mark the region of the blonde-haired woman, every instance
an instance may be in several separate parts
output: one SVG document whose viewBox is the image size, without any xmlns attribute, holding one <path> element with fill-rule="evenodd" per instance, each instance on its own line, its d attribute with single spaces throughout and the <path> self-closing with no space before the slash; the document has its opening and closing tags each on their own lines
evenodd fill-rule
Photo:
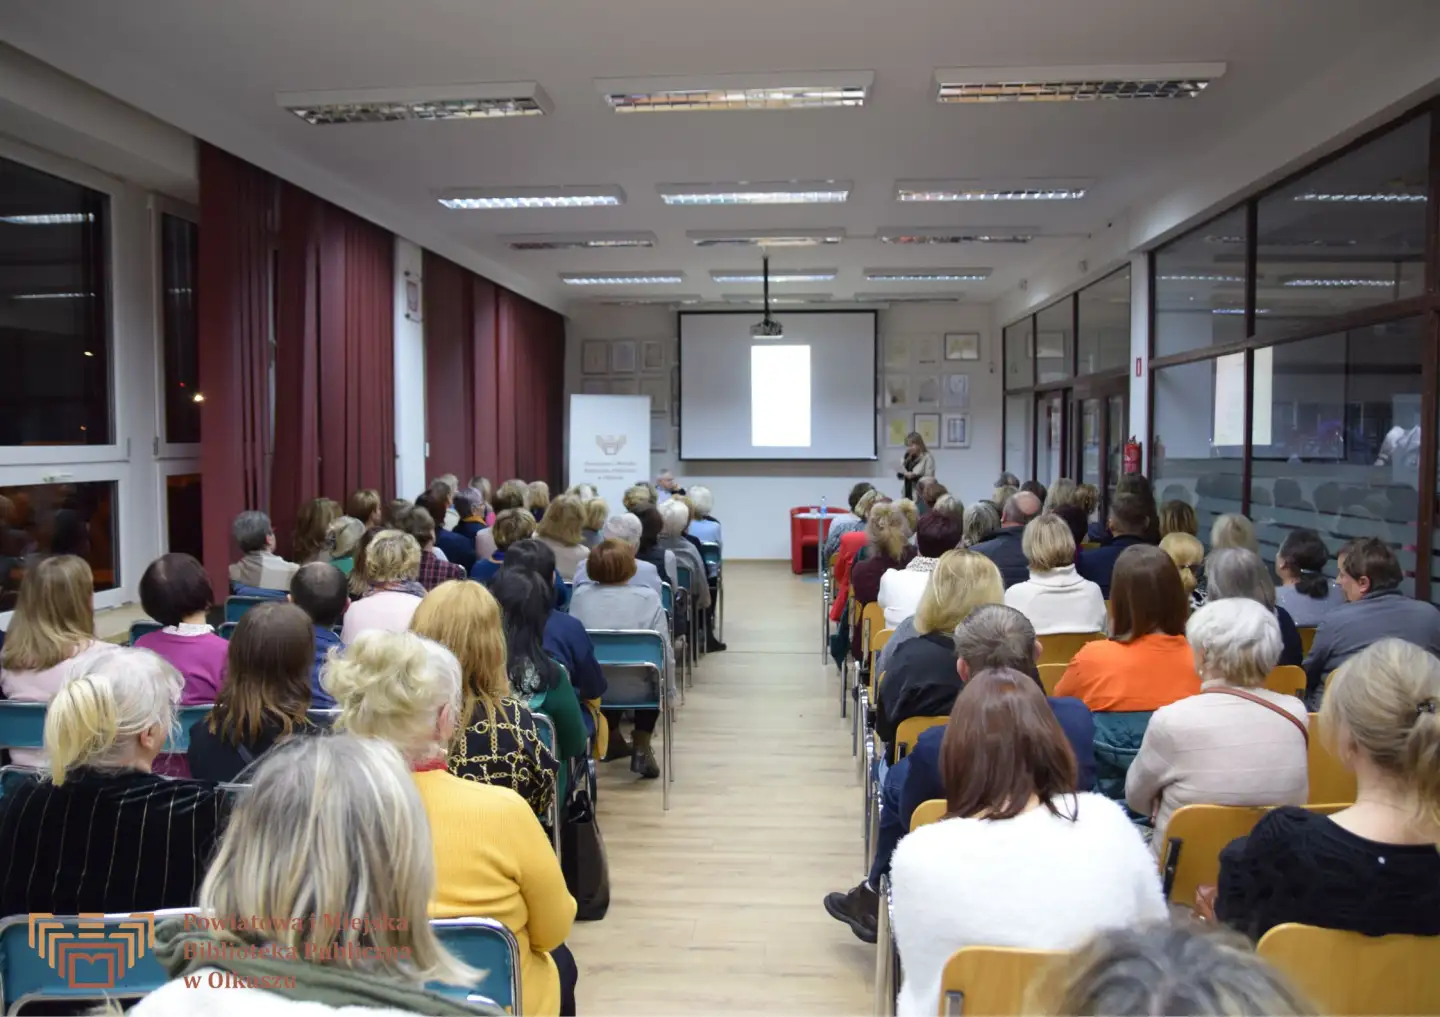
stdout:
<svg viewBox="0 0 1440 1017">
<path fill-rule="evenodd" d="M 915 517 L 905 512 L 907 504 L 912 514 L 914 505 L 902 500 L 879 506 L 871 512 L 866 531 L 869 541 L 863 561 L 858 559 L 850 570 L 849 583 L 855 602 L 862 607 L 878 600 L 881 581 L 886 571 L 904 568 L 917 552 L 909 542 L 914 532 Z M 858 661 L 862 652 L 862 626 L 857 622 L 853 629 L 851 643 L 852 653 Z"/>
<path fill-rule="evenodd" d="M 398 530 L 385 530 L 376 533 L 364 547 L 361 574 L 366 590 L 364 596 L 346 611 L 342 624 L 341 641 L 349 645 L 363 630 L 378 629 L 395 632 L 406 630 L 426 591 L 418 581 L 421 557 L 420 545 L 413 537 Z"/>
<path fill-rule="evenodd" d="M 1077 488 L 1076 482 L 1069 478 L 1060 478 L 1049 488 L 1042 508 L 1047 511 L 1062 506 L 1074 504 Z"/>
<path fill-rule="evenodd" d="M 573 1013 L 574 962 L 563 946 L 576 912 L 553 849 L 528 803 L 509 788 L 466 780 L 448 772 L 449 748 L 460 721 L 464 698 L 460 663 L 446 647 L 415 634 L 367 631 L 328 663 L 322 681 L 342 711 L 335 728 L 391 742 L 407 761 L 430 824 L 436 877 L 430 908 L 431 917 L 455 917 L 482 914 L 503 922 L 517 936 L 522 960 L 523 1013 L 552 1017 L 563 1012 Z"/>
<path fill-rule="evenodd" d="M 1172 531 L 1163 536 L 1159 546 L 1174 561 L 1193 612 L 1203 605 L 1202 580 L 1204 573 L 1205 550 L 1198 538 L 1188 533 Z"/>
<path fill-rule="evenodd" d="M 527 484 L 527 503 L 537 523 L 542 519 L 551 502 L 550 491 L 546 482 L 537 480 Z"/>
<path fill-rule="evenodd" d="M 366 529 L 358 519 L 348 516 L 341 516 L 331 523 L 327 531 L 327 549 L 330 557 L 328 562 L 347 576 L 351 575 L 354 567 L 354 556 Z"/>
<path fill-rule="evenodd" d="M 456 1015 L 476 1012 L 469 1005 L 425 989 L 425 983 L 438 981 L 463 988 L 477 983 L 480 975 L 444 949 L 428 920 L 427 906 L 436 882 L 428 819 L 403 760 L 392 746 L 377 740 L 337 735 L 291 742 L 277 748 L 256 769 L 251 787 L 241 795 L 199 894 L 199 910 L 217 916 L 256 916 L 254 929 L 200 928 L 183 918 L 169 919 L 156 929 L 156 955 L 173 980 L 147 996 L 129 1012 L 144 1017 L 188 1017 L 193 1014 L 313 1014 L 337 1008 L 347 1013 Z M 350 919 L 371 919 L 364 929 Z M 261 956 L 246 957 L 257 946 Z"/>
<path fill-rule="evenodd" d="M 1026 524 L 1022 537 L 1022 549 L 1028 564 L 1030 578 L 1005 590 L 1004 603 L 1021 611 L 1032 623 L 1038 636 L 1067 633 L 1090 633 L 1103 631 L 1106 624 L 1106 609 L 1103 595 L 1098 585 L 1078 575 L 1075 568 L 1076 547 L 1073 533 L 1067 522 L 1058 515 L 1044 513 Z"/>
<path fill-rule="evenodd" d="M 972 551 L 956 549 L 941 555 L 912 620 L 913 634 L 897 646 L 885 665 L 886 677 L 879 689 L 876 730 L 887 746 L 887 754 L 893 763 L 895 737 L 899 724 L 910 717 L 948 714 L 961 688 L 957 667 L 953 632 L 975 609 L 986 604 L 1004 604 L 1005 587 L 999 569 L 989 558 Z"/>
<path fill-rule="evenodd" d="M 456 738 L 450 748 L 449 772 L 466 779 L 510 788 L 526 799 L 537 816 L 545 816 L 555 799 L 558 762 L 539 736 L 533 713 L 513 696 L 507 673 L 507 651 L 499 605 L 486 587 L 471 581 L 450 581 L 427 593 L 412 619 L 411 630 L 450 649 L 461 666 L 463 693 Z"/>
<path fill-rule="evenodd" d="M 517 480 L 505 481 L 496 491 L 491 506 L 493 515 L 490 520 L 490 528 L 479 531 L 474 537 L 477 561 L 483 561 L 492 557 L 496 549 L 494 527 L 503 512 L 514 509 L 528 510 L 529 493 L 525 482 Z"/>
<path fill-rule="evenodd" d="M 314 498 L 302 505 L 296 518 L 291 560 L 300 565 L 316 562 L 328 562 L 331 558 L 327 540 L 330 525 L 341 516 L 341 505 L 331 498 Z"/>
<path fill-rule="evenodd" d="M 857 502 L 856 513 L 865 520 L 866 526 L 846 533 L 840 539 L 834 570 L 837 593 L 831 611 L 831 620 L 838 623 L 844 615 L 850 590 L 850 574 L 860 552 L 871 543 L 870 518 L 882 507 L 889 507 L 891 499 L 877 491 L 871 491 L 862 496 Z"/>
<path fill-rule="evenodd" d="M 935 457 L 930 453 L 922 436 L 917 432 L 911 432 L 905 438 L 905 453 L 902 463 L 902 469 L 897 472 L 897 479 L 903 481 L 903 498 L 910 499 L 914 498 L 916 485 L 922 478 L 935 476 Z"/>
<path fill-rule="evenodd" d="M 93 576 L 89 563 L 77 556 L 63 555 L 41 559 L 28 569 L 21 584 L 18 600 L 0 655 L 0 692 L 3 698 L 19 702 L 49 703 L 69 675 L 115 649 L 114 645 L 97 640 L 94 635 Z M 43 751 L 13 748 L 10 759 L 15 765 L 43 767 L 46 757 Z"/>
<path fill-rule="evenodd" d="M 470 579 L 487 584 L 498 572 L 503 564 L 505 552 L 512 544 L 532 537 L 536 531 L 536 525 L 532 514 L 524 508 L 514 508 L 501 511 L 497 518 L 494 526 L 480 535 L 489 537 L 491 552 L 489 557 L 477 560 L 470 570 Z"/>
<path fill-rule="evenodd" d="M 1159 512 L 1159 527 L 1162 538 L 1170 533 L 1180 533 L 1197 536 L 1199 526 L 1197 516 L 1194 509 L 1187 501 L 1172 499 L 1161 506 Z"/>
<path fill-rule="evenodd" d="M 224 818 L 223 794 L 211 783 L 155 776 L 151 768 L 173 726 L 184 681 L 173 666 L 148 650 L 116 648 L 107 655 L 78 660 L 73 674 L 53 697 L 45 715 L 44 741 L 50 762 L 49 774 L 8 789 L 0 803 L 0 913 L 8 915 L 42 912 L 64 914 L 144 911 L 192 905 Z"/>
<path fill-rule="evenodd" d="M 351 494 L 346 503 L 345 515 L 359 520 L 365 528 L 375 527 L 381 524 L 383 507 L 379 492 L 374 489 L 358 489 Z"/>
<path fill-rule="evenodd" d="M 1327 746 L 1356 777 L 1357 791 L 1353 805 L 1328 816 L 1291 806 L 1269 812 L 1248 836 L 1223 850 L 1216 913 L 1221 920 L 1256 939 L 1275 926 L 1292 922 L 1377 936 L 1391 934 L 1440 935 L 1440 685 L 1440 659 L 1410 643 L 1386 637 L 1343 663 L 1329 678 L 1320 713 L 1321 733 Z"/>
<path fill-rule="evenodd" d="M 582 532 L 582 542 L 587 549 L 593 549 L 603 538 L 602 532 L 609 515 L 609 507 L 603 498 L 593 497 L 584 502 L 585 517 Z"/>
<path fill-rule="evenodd" d="M 1254 525 L 1249 518 L 1239 513 L 1227 513 L 1217 517 L 1212 526 L 1210 546 L 1211 551 L 1227 548 L 1241 548 L 1259 555 L 1259 547 Z"/>
<path fill-rule="evenodd" d="M 573 582 L 576 567 L 589 556 L 589 548 L 584 542 L 584 531 L 586 520 L 586 507 L 577 496 L 563 495 L 551 502 L 535 531 L 535 536 L 555 553 L 557 570 L 564 581 Z"/>
<path fill-rule="evenodd" d="M 628 487 L 622 497 L 622 503 L 627 512 L 638 513 L 645 506 L 654 504 L 654 497 L 651 489 L 647 484 L 641 483 Z"/>
</svg>

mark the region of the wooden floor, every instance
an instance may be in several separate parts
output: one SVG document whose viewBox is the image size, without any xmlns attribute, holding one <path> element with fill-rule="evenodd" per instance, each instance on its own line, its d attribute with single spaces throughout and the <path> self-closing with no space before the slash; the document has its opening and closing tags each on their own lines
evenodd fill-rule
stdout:
<svg viewBox="0 0 1440 1017">
<path fill-rule="evenodd" d="M 821 902 L 826 892 L 852 887 L 863 874 L 859 792 L 848 720 L 840 719 L 837 671 L 819 660 L 820 586 L 793 575 L 785 562 L 727 563 L 724 637 L 730 649 L 704 658 L 677 718 L 671 811 L 663 812 L 659 781 L 638 781 L 621 762 L 601 765 L 600 821 L 609 856 L 612 904 L 603 922 L 578 923 L 569 941 L 580 968 L 578 1007 L 584 1017 L 692 1014 L 862 1014 L 871 1010 L 874 950 L 825 913 Z"/>
</svg>

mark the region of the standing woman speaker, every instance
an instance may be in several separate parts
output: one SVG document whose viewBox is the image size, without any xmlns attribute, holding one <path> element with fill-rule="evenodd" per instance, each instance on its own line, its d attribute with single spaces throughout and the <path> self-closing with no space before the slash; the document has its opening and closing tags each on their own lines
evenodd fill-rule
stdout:
<svg viewBox="0 0 1440 1017">
<path fill-rule="evenodd" d="M 927 477 L 933 478 L 935 474 L 934 457 L 928 450 L 919 432 L 911 432 L 906 438 L 903 470 L 897 473 L 897 478 L 904 482 L 904 498 L 913 500 L 916 483 L 921 479 Z"/>
</svg>

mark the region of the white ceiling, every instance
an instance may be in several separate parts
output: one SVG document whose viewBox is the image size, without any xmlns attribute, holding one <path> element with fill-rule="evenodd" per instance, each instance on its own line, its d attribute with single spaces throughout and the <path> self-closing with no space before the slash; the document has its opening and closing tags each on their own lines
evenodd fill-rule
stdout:
<svg viewBox="0 0 1440 1017">
<path fill-rule="evenodd" d="M 1265 106 L 1304 86 L 1318 69 L 1399 22 L 1427 25 L 1434 0 L 901 0 L 869 4 L 819 0 L 278 0 L 0 0 L 0 38 L 162 119 L 277 171 L 305 169 L 298 182 L 553 305 L 601 296 L 600 287 L 562 287 L 560 272 L 681 269 L 683 285 L 605 288 L 603 295 L 685 293 L 711 298 L 757 288 L 711 282 L 710 270 L 756 267 L 758 251 L 694 248 L 686 230 L 842 227 L 853 238 L 840 246 L 777 251 L 774 266 L 839 268 L 837 281 L 776 287 L 849 299 L 856 292 L 964 291 L 966 301 L 987 302 L 1142 195 L 1153 194 Z M 1229 71 L 1196 101 L 939 106 L 933 99 L 932 73 L 936 67 L 1159 63 L 1223 60 Z M 594 79 L 827 69 L 874 71 L 871 101 L 862 109 L 616 115 L 608 110 Z M 549 116 L 501 120 L 312 127 L 276 106 L 275 92 L 537 80 L 555 105 Z M 829 178 L 855 183 L 849 203 L 829 206 L 678 208 L 661 204 L 658 183 Z M 893 200 L 896 179 L 1089 178 L 1095 183 L 1083 201 L 900 205 Z M 629 199 L 619 208 L 459 212 L 444 210 L 433 197 L 442 188 L 527 184 L 619 184 Z M 1054 237 L 1022 245 L 894 247 L 866 238 L 882 227 L 1029 226 Z M 514 253 L 497 239 L 502 234 L 649 230 L 660 240 L 654 249 Z M 988 282 L 962 284 L 865 282 L 864 268 L 992 267 Z"/>
</svg>

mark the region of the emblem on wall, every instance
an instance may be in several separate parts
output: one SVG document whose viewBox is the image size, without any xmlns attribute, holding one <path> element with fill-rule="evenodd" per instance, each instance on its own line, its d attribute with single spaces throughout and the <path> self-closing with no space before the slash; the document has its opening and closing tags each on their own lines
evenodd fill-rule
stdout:
<svg viewBox="0 0 1440 1017">
<path fill-rule="evenodd" d="M 606 456 L 616 456 L 627 443 L 627 435 L 596 435 L 596 444 Z"/>
</svg>

